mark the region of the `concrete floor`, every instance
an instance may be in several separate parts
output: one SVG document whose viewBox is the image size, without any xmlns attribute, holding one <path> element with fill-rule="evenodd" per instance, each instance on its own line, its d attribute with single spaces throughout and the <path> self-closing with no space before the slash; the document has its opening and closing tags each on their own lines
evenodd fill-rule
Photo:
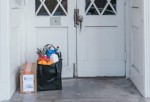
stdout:
<svg viewBox="0 0 150 102">
<path fill-rule="evenodd" d="M 18 93 L 20 92 L 18 91 L 15 93 L 10 101 L 5 101 L 8 102 L 150 102 L 150 100 L 142 98 L 138 91 L 129 79 L 119 78 L 80 78 L 78 79 L 64 79 L 63 82 L 63 90 L 61 91 L 51 91 L 39 92 L 36 94 L 26 94 L 22 95 Z"/>
</svg>

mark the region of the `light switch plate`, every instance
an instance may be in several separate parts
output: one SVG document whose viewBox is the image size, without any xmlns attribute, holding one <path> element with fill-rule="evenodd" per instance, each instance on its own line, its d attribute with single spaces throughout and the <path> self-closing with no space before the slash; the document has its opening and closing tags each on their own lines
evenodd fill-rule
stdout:
<svg viewBox="0 0 150 102">
<path fill-rule="evenodd" d="M 53 26 L 60 26 L 61 24 L 61 17 L 51 17 L 50 20 L 50 25 Z"/>
</svg>

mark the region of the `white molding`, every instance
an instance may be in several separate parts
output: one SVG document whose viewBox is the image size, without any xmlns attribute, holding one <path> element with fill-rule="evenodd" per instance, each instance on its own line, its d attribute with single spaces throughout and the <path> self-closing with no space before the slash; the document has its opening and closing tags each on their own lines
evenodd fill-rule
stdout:
<svg viewBox="0 0 150 102">
<path fill-rule="evenodd" d="M 0 0 L 0 14 L 2 15 L 0 19 L 0 30 L 1 28 L 0 33 L 0 51 L 1 49 L 0 54 L 1 54 L 0 57 L 0 101 L 7 100 L 10 98 L 10 72 L 8 71 L 10 71 L 9 67 L 10 69 L 9 58 L 9 0 Z"/>
<path fill-rule="evenodd" d="M 143 13 L 144 17 L 143 21 L 144 23 L 144 32 L 145 46 L 144 45 L 145 49 L 145 61 L 144 76 L 145 91 L 145 98 L 149 98 L 150 96 L 150 0 L 143 0 L 143 9 L 144 15 Z"/>
<path fill-rule="evenodd" d="M 130 64 L 131 60 L 130 61 L 131 57 L 131 1 L 130 0 L 126 0 L 125 3 L 125 37 L 126 43 L 125 41 L 126 47 L 125 45 L 126 49 L 127 56 L 125 57 L 127 57 L 126 64 L 126 78 L 129 78 L 131 76 L 129 74 L 130 70 L 130 66 L 131 62 Z"/>
</svg>

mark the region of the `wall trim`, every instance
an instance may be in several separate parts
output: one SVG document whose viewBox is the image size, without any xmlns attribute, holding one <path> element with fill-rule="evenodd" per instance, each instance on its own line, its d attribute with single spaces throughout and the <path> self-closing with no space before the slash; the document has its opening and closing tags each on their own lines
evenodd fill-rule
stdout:
<svg viewBox="0 0 150 102">
<path fill-rule="evenodd" d="M 144 20 L 143 18 L 144 26 L 144 35 L 145 43 L 144 41 L 145 45 L 144 48 L 145 46 L 145 61 L 144 76 L 144 84 L 145 88 L 144 86 L 145 92 L 145 98 L 149 98 L 150 96 L 150 5 L 149 7 L 150 3 L 150 0 L 143 0 L 143 12 Z"/>
<path fill-rule="evenodd" d="M 131 45 L 130 47 L 131 43 L 131 39 L 130 41 L 131 37 L 131 2 L 129 0 L 125 0 L 125 45 L 126 55 L 127 53 L 126 58 L 126 78 L 129 78 L 130 76 L 129 71 L 130 73 L 130 67 L 131 63 L 130 65 L 131 59 L 130 61 L 131 57 L 130 58 L 131 54 Z"/>
<path fill-rule="evenodd" d="M 0 58 L 0 84 L 1 82 L 0 87 L 0 101 L 7 100 L 11 99 L 10 98 L 10 71 L 9 73 L 10 69 L 9 56 L 9 0 L 0 0 L 0 13 L 2 16 L 0 18 L 0 55 L 1 53 Z"/>
</svg>

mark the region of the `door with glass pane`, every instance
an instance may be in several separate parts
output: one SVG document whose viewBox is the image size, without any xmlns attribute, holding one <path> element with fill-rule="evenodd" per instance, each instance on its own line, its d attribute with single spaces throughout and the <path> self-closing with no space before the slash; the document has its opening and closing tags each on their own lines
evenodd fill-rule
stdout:
<svg viewBox="0 0 150 102">
<path fill-rule="evenodd" d="M 73 18 L 74 10 L 76 7 L 76 1 L 74 0 L 26 0 L 26 12 L 27 38 L 26 40 L 27 46 L 26 60 L 29 61 L 36 62 L 37 57 L 36 52 L 36 48 L 41 48 L 45 45 L 48 44 L 52 44 L 55 46 L 60 46 L 60 49 L 62 53 L 63 63 L 62 77 L 73 77 L 73 67 L 76 62 L 76 29 L 74 26 L 74 22 Z"/>
<path fill-rule="evenodd" d="M 62 73 L 63 77 L 73 77 L 73 72 L 80 77 L 84 77 L 107 76 L 125 76 L 125 51 L 124 18 L 124 0 L 27 0 L 26 7 L 26 15 L 27 35 L 25 40 L 27 44 L 27 50 L 26 57 L 27 61 L 31 61 L 36 62 L 37 55 L 36 54 L 36 48 L 40 48 L 49 43 L 60 47 L 63 57 L 63 69 Z"/>
<path fill-rule="evenodd" d="M 77 9 L 79 9 L 79 17 L 77 18 L 82 18 L 82 20 L 79 19 L 79 21 L 77 33 L 77 55 L 78 75 L 80 77 L 85 77 L 106 76 L 125 76 L 125 44 L 124 23 L 124 0 L 77 0 Z"/>
</svg>

